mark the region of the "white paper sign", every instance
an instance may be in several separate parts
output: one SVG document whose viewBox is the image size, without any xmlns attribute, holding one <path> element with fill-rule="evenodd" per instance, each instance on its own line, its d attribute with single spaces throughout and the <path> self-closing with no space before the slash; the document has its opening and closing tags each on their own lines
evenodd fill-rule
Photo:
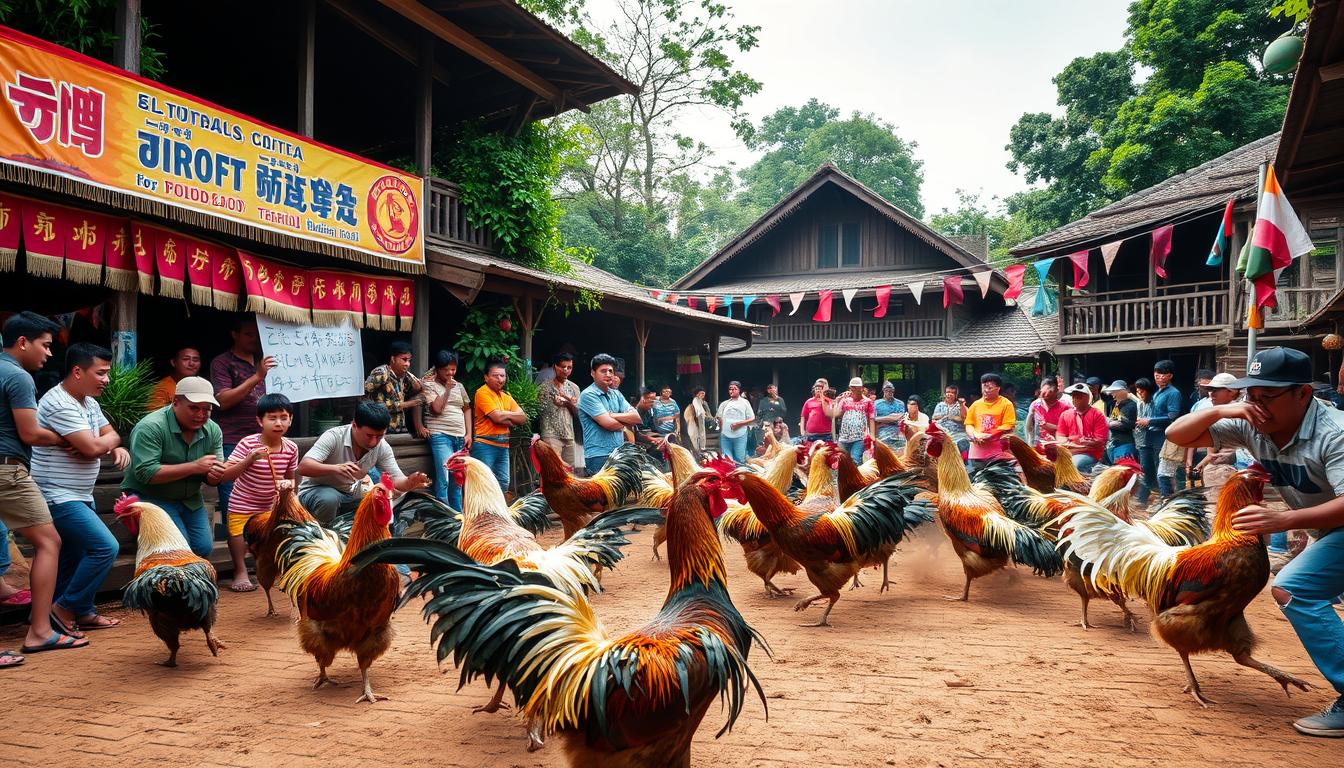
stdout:
<svg viewBox="0 0 1344 768">
<path fill-rule="evenodd" d="M 363 396 L 364 371 L 360 331 L 352 327 L 346 319 L 341 326 L 321 327 L 284 323 L 258 315 L 257 320 L 263 355 L 274 357 L 277 364 L 266 377 L 266 392 L 286 395 L 293 403 L 322 398 Z"/>
</svg>

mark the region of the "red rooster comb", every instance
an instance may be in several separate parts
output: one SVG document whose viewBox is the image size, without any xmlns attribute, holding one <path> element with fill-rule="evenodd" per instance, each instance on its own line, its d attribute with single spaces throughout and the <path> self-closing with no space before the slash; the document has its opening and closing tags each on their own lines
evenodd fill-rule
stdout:
<svg viewBox="0 0 1344 768">
<path fill-rule="evenodd" d="M 380 483 L 386 491 L 391 492 L 394 490 L 394 480 L 390 474 L 383 473 L 380 478 Z"/>
<path fill-rule="evenodd" d="M 1122 466 L 1135 471 L 1142 471 L 1140 464 L 1133 458 L 1129 456 L 1126 456 L 1118 459 L 1114 462 L 1114 466 Z"/>
<path fill-rule="evenodd" d="M 705 469 L 710 470 L 725 478 L 730 474 L 737 469 L 737 464 L 731 459 L 725 456 L 715 456 L 705 459 L 701 466 Z"/>
<path fill-rule="evenodd" d="M 122 517 L 128 514 L 131 514 L 130 507 L 140 502 L 139 498 L 133 495 L 129 495 L 123 492 L 114 504 L 114 514 L 118 517 Z"/>
<path fill-rule="evenodd" d="M 930 421 L 928 425 L 925 429 L 926 434 L 933 437 L 943 434 L 943 430 L 940 429 L 935 421 Z"/>
</svg>

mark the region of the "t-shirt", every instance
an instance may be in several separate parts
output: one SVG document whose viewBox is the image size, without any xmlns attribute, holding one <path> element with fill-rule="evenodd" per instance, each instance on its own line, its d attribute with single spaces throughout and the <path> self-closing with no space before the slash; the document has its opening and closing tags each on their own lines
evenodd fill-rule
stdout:
<svg viewBox="0 0 1344 768">
<path fill-rule="evenodd" d="M 829 435 L 832 430 L 831 417 L 825 413 L 825 404 L 820 398 L 814 397 L 808 399 L 803 405 L 801 414 L 804 421 L 804 426 L 806 434 L 814 434 Z"/>
<path fill-rule="evenodd" d="M 25 463 L 29 461 L 30 453 L 29 448 L 20 440 L 16 422 L 13 417 L 12 409 L 35 410 L 38 406 L 35 383 L 32 377 L 19 363 L 14 357 L 0 350 L 0 456 L 22 459 Z"/>
<path fill-rule="evenodd" d="M 855 442 L 863 439 L 867 432 L 868 420 L 873 417 L 875 412 L 873 401 L 863 397 L 856 399 L 847 393 L 836 400 L 840 410 L 840 423 L 838 428 L 837 439 L 841 442 Z"/>
<path fill-rule="evenodd" d="M 382 405 L 388 409 L 391 419 L 388 432 L 402 432 L 406 430 L 406 411 L 401 406 L 406 402 L 420 398 L 423 391 L 421 383 L 416 381 L 408 370 L 398 377 L 387 364 L 372 369 L 364 384 L 365 398 L 371 401 Z"/>
<path fill-rule="evenodd" d="M 1124 401 L 1119 401 L 1112 407 L 1109 419 L 1113 422 L 1119 422 L 1119 425 L 1109 425 L 1110 438 L 1113 445 L 1130 445 L 1135 444 L 1135 424 L 1138 414 L 1138 407 L 1133 397 L 1127 397 Z"/>
<path fill-rule="evenodd" d="M 380 473 L 391 476 L 395 481 L 405 477 L 396 461 L 393 450 L 386 440 L 380 440 L 375 447 L 356 459 L 351 436 L 351 425 L 344 425 L 327 430 L 317 439 L 304 456 L 324 464 L 342 464 L 355 461 L 365 474 L 376 466 Z M 350 482 L 340 475 L 335 473 L 328 475 L 312 476 L 304 475 L 300 481 L 299 493 L 318 486 L 333 487 L 347 494 L 353 494 L 360 482 Z"/>
<path fill-rule="evenodd" d="M 483 385 L 475 392 L 473 409 L 474 421 L 474 439 L 483 441 L 497 447 L 508 447 L 509 425 L 499 424 L 489 419 L 488 414 L 497 411 L 516 411 L 521 409 L 509 393 L 502 390 L 496 394 L 488 385 Z"/>
<path fill-rule="evenodd" d="M 574 382 L 567 379 L 561 384 L 556 384 L 552 367 L 552 377 L 538 387 L 538 409 L 539 415 L 538 432 L 544 438 L 572 440 L 574 436 L 572 413 L 568 407 L 555 405 L 554 399 L 557 393 L 577 401 L 581 396 L 581 392 Z"/>
<path fill-rule="evenodd" d="M 152 411 L 167 405 L 171 404 L 175 396 L 176 382 L 171 376 L 164 376 L 154 387 L 147 402 L 147 410 Z"/>
<path fill-rule="evenodd" d="M 585 459 L 607 457 L 624 442 L 624 429 L 609 430 L 597 423 L 595 418 L 603 413 L 619 414 L 628 411 L 632 408 L 616 388 L 611 388 L 603 392 L 595 382 L 582 391 L 579 401 L 580 423 L 583 439 L 584 455 Z"/>
<path fill-rule="evenodd" d="M 932 415 L 932 420 L 936 422 L 940 428 L 950 436 L 954 443 L 966 439 L 961 407 L 960 403 L 956 402 L 949 404 L 944 401 L 940 401 L 935 405 Z"/>
<path fill-rule="evenodd" d="M 756 412 L 759 423 L 765 426 L 771 426 L 776 418 L 786 418 L 787 407 L 785 401 L 779 397 L 762 396 L 758 402 Z"/>
<path fill-rule="evenodd" d="M 256 412 L 256 403 L 266 392 L 264 379 L 245 394 L 242 400 L 229 409 L 216 409 L 213 420 L 219 425 L 225 444 L 233 444 L 257 429 Z M 229 350 L 215 357 L 210 365 L 210 380 L 216 393 L 239 386 L 254 374 L 256 369 L 253 363 L 240 357 Z"/>
<path fill-rule="evenodd" d="M 669 399 L 666 403 L 660 398 L 655 400 L 651 412 L 653 423 L 653 430 L 660 434 L 671 434 L 676 430 L 676 420 L 659 421 L 660 418 L 679 415 L 680 408 L 675 400 Z"/>
<path fill-rule="evenodd" d="M 1036 398 L 1029 407 L 1029 412 L 1032 417 L 1034 434 L 1028 435 L 1027 440 L 1039 446 L 1043 437 L 1049 437 L 1042 427 L 1043 423 L 1053 426 L 1057 426 L 1060 418 L 1065 412 L 1071 410 L 1071 406 L 1060 399 L 1056 399 L 1052 405 L 1040 398 Z"/>
<path fill-rule="evenodd" d="M 128 443 L 131 462 L 121 481 L 123 490 L 146 498 L 180 502 L 192 510 L 204 507 L 200 486 L 207 478 L 206 473 L 195 474 L 172 481 L 155 483 L 150 481 L 163 465 L 174 465 L 191 463 L 211 454 L 218 461 L 224 459 L 221 428 L 214 421 L 206 421 L 202 428 L 195 430 L 189 445 L 184 438 L 182 428 L 171 407 L 164 407 L 145 416 L 133 427 Z"/>
<path fill-rule="evenodd" d="M 1100 461 L 1104 450 L 1108 428 L 1106 419 L 1098 409 L 1088 406 L 1081 415 L 1075 408 L 1071 408 L 1059 418 L 1056 436 L 1059 442 L 1090 440 L 1101 441 L 1093 448 L 1080 451 Z M 1077 449 L 1072 453 L 1079 453 Z"/>
<path fill-rule="evenodd" d="M 229 498 L 228 511 L 232 514 L 247 515 L 270 511 L 279 497 L 274 478 L 293 477 L 297 471 L 298 455 L 296 442 L 283 437 L 281 448 L 257 459 L 236 478 Z M 244 460 L 254 450 L 264 445 L 260 434 L 252 434 L 241 439 L 228 459 L 232 463 Z"/>
<path fill-rule="evenodd" d="M 915 429 L 923 430 L 927 430 L 930 422 L 930 418 L 928 414 L 922 412 L 915 416 L 911 416 L 907 415 L 905 422 Z"/>
<path fill-rule="evenodd" d="M 999 396 L 991 404 L 983 399 L 977 399 L 968 409 L 964 424 L 967 429 L 974 427 L 982 434 L 1005 427 L 1004 437 L 1011 432 L 1016 423 L 1016 414 L 1012 404 L 1006 397 Z M 981 444 L 973 441 L 969 445 L 968 458 L 978 460 L 988 460 L 998 458 L 1005 453 L 1002 437 Z"/>
<path fill-rule="evenodd" d="M 875 417 L 882 417 L 891 415 L 908 413 L 904 403 L 896 399 L 888 400 L 883 398 L 877 400 L 873 406 Z M 900 423 L 877 423 L 877 438 L 885 442 L 901 441 L 902 437 L 901 427 Z M 924 421 L 927 425 L 927 416 Z"/>
<path fill-rule="evenodd" d="M 1166 429 L 1176 418 L 1180 416 L 1183 405 L 1180 392 L 1174 387 L 1169 385 L 1159 388 L 1153 397 L 1150 411 L 1148 427 L 1146 427 L 1149 444 L 1156 450 L 1158 442 L 1164 439 Z"/>
<path fill-rule="evenodd" d="M 731 438 L 740 437 L 747 434 L 748 426 L 734 427 L 734 423 L 746 420 L 751 421 L 755 420 L 755 415 L 749 400 L 739 397 L 725 400 L 720 403 L 717 413 L 720 423 L 721 436 Z"/>
<path fill-rule="evenodd" d="M 436 414 L 426 405 L 423 417 L 423 424 L 428 431 L 434 434 L 443 434 L 459 437 L 466 436 L 466 424 L 464 407 L 471 407 L 465 389 L 460 382 L 454 380 L 452 392 L 447 396 L 442 413 Z M 433 371 L 428 371 L 421 380 L 424 386 L 426 403 L 431 403 L 444 393 L 445 387 L 435 379 Z"/>
<path fill-rule="evenodd" d="M 31 470 L 33 478 L 47 502 L 55 504 L 74 501 L 93 502 L 92 491 L 99 473 L 101 460 L 69 455 L 61 446 L 38 446 L 33 448 Z M 79 402 L 62 385 L 57 385 L 44 394 L 37 407 L 38 425 L 64 436 L 88 430 L 95 438 L 109 424 L 96 400 L 88 396 Z"/>
</svg>

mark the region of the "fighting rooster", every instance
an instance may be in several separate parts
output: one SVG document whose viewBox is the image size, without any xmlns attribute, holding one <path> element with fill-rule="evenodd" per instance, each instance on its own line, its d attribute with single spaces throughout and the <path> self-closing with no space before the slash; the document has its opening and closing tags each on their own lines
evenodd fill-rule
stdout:
<svg viewBox="0 0 1344 768">
<path fill-rule="evenodd" d="M 276 553 L 286 534 L 285 524 L 315 523 L 314 519 L 301 504 L 293 492 L 293 483 L 287 480 L 276 480 L 280 493 L 272 511 L 250 516 L 245 525 L 243 535 L 256 566 L 257 581 L 264 589 L 267 601 L 267 617 L 276 615 L 271 595 L 271 590 L 278 576 Z"/>
<path fill-rule="evenodd" d="M 424 522 L 424 537 L 453 544 L 457 543 L 463 520 L 463 513 L 453 509 L 433 495 L 422 490 L 406 492 L 398 501 L 395 508 L 398 515 L 410 515 L 418 518 Z M 508 508 L 508 515 L 516 524 L 534 535 L 541 535 L 552 525 L 549 506 L 539 490 L 515 500 Z"/>
<path fill-rule="evenodd" d="M 115 517 L 137 538 L 137 548 L 135 574 L 124 590 L 123 600 L 124 606 L 147 613 L 153 632 L 167 645 L 170 654 L 161 666 L 175 667 L 182 632 L 197 629 L 202 631 L 211 654 L 216 657 L 225 646 L 212 633 L 217 617 L 218 590 L 215 583 L 216 573 L 212 565 L 192 552 L 181 532 L 161 508 L 123 493 L 114 506 Z"/>
<path fill-rule="evenodd" d="M 748 569 L 763 580 L 766 597 L 781 597 L 793 594 L 795 588 L 781 588 L 773 583 L 773 578 L 780 574 L 796 574 L 802 567 L 796 560 L 784 553 L 772 539 L 768 530 L 755 516 L 749 504 L 728 501 L 725 512 L 717 521 L 719 532 L 740 544 Z M 807 455 L 808 447 L 798 446 L 793 450 L 779 453 L 761 476 L 784 495 L 790 489 L 797 466 Z"/>
<path fill-rule="evenodd" d="M 338 650 L 350 650 L 355 654 L 362 675 L 363 693 L 355 702 L 385 700 L 370 689 L 369 668 L 389 648 L 393 632 L 389 621 L 397 602 L 400 587 L 398 573 L 392 565 L 378 565 L 368 569 L 351 568 L 351 558 L 370 543 L 389 538 L 389 524 L 392 519 L 392 477 L 384 474 L 381 483 L 373 486 L 358 506 L 347 541 L 342 542 L 341 536 L 311 521 L 281 525 L 287 535 L 277 550 L 281 587 L 299 609 L 298 632 L 302 649 L 313 656 L 320 667 L 314 689 L 326 683 L 340 685 L 326 674 Z"/>
<path fill-rule="evenodd" d="M 751 643 L 759 637 L 746 623 L 729 598 L 724 560 L 713 526 L 714 513 L 724 509 L 723 489 L 732 482 L 709 470 L 694 474 L 679 488 L 667 516 L 670 588 L 662 609 L 648 623 L 621 636 L 611 637 L 594 615 L 587 599 L 559 587 L 542 573 L 520 570 L 513 562 L 482 566 L 448 544 L 395 540 L 356 557 L 356 565 L 389 561 L 412 562 L 419 573 L 406 596 L 429 595 L 422 613 L 432 622 L 439 661 L 453 655 L 463 685 L 479 676 L 504 680 L 529 721 L 529 751 L 540 747 L 548 734 L 559 733 L 570 765 L 599 768 L 689 766 L 692 738 L 708 707 L 720 696 L 727 699 L 728 721 L 717 735 L 727 732 L 739 716 L 751 684 L 764 704 L 764 694 L 746 662 Z"/>
<path fill-rule="evenodd" d="M 560 518 L 566 539 L 582 527 L 595 515 L 634 502 L 641 490 L 641 475 L 646 463 L 642 450 L 633 444 L 624 444 L 613 451 L 605 466 L 590 478 L 577 478 L 572 475 L 563 461 L 549 445 L 534 436 L 531 443 L 532 458 L 541 478 L 541 490 L 551 508 Z"/>
<path fill-rule="evenodd" d="M 1062 551 L 1078 557 L 1098 591 L 1117 589 L 1144 597 L 1154 615 L 1150 628 L 1155 637 L 1179 652 L 1187 677 L 1186 691 L 1205 707 L 1212 702 L 1203 695 L 1189 661 L 1189 654 L 1225 650 L 1240 664 L 1269 675 L 1287 691 L 1289 684 L 1308 691 L 1307 683 L 1250 656 L 1258 642 L 1244 616 L 1244 609 L 1265 586 L 1270 574 L 1266 545 L 1258 535 L 1238 532 L 1231 525 L 1232 514 L 1245 506 L 1262 503 L 1264 484 L 1271 479 L 1262 467 L 1254 465 L 1235 474 L 1224 486 L 1217 499 L 1211 540 L 1195 546 L 1172 546 L 1147 527 L 1127 524 L 1107 509 L 1078 494 L 1060 493 L 1059 498 L 1068 505 L 1067 527 L 1059 542 Z"/>
<path fill-rule="evenodd" d="M 1071 455 L 1067 449 L 1053 444 L 1047 447 L 1045 457 L 1025 441 L 1015 435 L 1008 435 L 1005 439 L 1010 452 L 1019 463 L 1023 477 L 1027 485 L 1042 493 L 1050 493 L 1056 490 L 1066 490 L 1081 494 L 1087 494 L 1091 483 L 1074 466 Z M 1053 461 L 1048 459 L 1053 452 Z"/>
</svg>

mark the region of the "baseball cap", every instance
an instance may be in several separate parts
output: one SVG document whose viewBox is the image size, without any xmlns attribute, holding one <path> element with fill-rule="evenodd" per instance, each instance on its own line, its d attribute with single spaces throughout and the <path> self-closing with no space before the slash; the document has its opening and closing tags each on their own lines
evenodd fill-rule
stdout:
<svg viewBox="0 0 1344 768">
<path fill-rule="evenodd" d="M 1228 373 L 1225 372 L 1217 374 L 1211 378 L 1207 387 L 1211 389 L 1237 389 L 1236 382 L 1236 377 Z"/>
<path fill-rule="evenodd" d="M 212 384 L 207 380 L 201 377 L 185 377 L 176 382 L 175 396 L 181 396 L 194 403 L 209 403 L 219 407 L 219 402 L 215 398 Z"/>
<path fill-rule="evenodd" d="M 1091 392 L 1087 385 L 1082 383 L 1076 383 L 1071 385 L 1064 390 L 1064 393 L 1070 395 L 1079 394 L 1091 395 Z"/>
<path fill-rule="evenodd" d="M 1226 386 L 1233 389 L 1244 389 L 1250 387 L 1281 387 L 1311 383 L 1313 379 L 1310 358 L 1304 353 L 1294 349 L 1285 347 L 1273 347 L 1257 353 L 1248 365 L 1246 377 L 1236 379 Z"/>
<path fill-rule="evenodd" d="M 828 386 L 828 382 L 825 379 L 819 378 L 813 384 L 814 387 L 819 386 L 824 386 L 822 387 Z"/>
<path fill-rule="evenodd" d="M 849 382 L 849 387 L 863 387 L 864 385 L 862 379 L 859 377 L 853 377 Z"/>
<path fill-rule="evenodd" d="M 1085 382 L 1087 386 L 1096 386 L 1100 387 L 1103 383 L 1103 382 L 1100 378 L 1095 376 L 1091 376 L 1086 379 Z"/>
<path fill-rule="evenodd" d="M 895 388 L 893 382 L 889 381 L 885 381 L 882 386 L 883 391 L 884 390 L 890 389 L 894 390 Z"/>
<path fill-rule="evenodd" d="M 1128 390 L 1128 384 L 1123 380 L 1116 380 L 1101 390 L 1106 393 L 1109 393 Z"/>
</svg>

